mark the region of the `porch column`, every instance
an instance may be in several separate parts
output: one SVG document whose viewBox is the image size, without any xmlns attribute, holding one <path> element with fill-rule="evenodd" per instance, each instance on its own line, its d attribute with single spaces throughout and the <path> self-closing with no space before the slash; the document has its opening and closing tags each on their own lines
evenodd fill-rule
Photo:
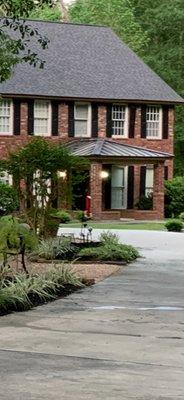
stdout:
<svg viewBox="0 0 184 400">
<path fill-rule="evenodd" d="M 158 220 L 159 219 L 163 219 L 164 217 L 164 162 L 161 162 L 154 166 L 154 181 L 153 200 L 153 210 L 156 211 Z"/>
<path fill-rule="evenodd" d="M 92 217 L 96 219 L 100 219 L 101 218 L 102 206 L 102 181 L 101 177 L 102 165 L 103 164 L 95 162 L 91 164 L 90 171 L 90 189 L 91 201 L 91 205 Z"/>
</svg>

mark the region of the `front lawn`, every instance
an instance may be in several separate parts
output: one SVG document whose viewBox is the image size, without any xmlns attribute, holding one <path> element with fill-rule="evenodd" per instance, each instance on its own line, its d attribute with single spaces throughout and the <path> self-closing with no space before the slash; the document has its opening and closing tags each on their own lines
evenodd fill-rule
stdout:
<svg viewBox="0 0 184 400">
<path fill-rule="evenodd" d="M 165 223 L 163 222 L 147 222 L 141 223 L 143 222 L 138 223 L 132 222 L 133 223 L 115 222 L 97 222 L 89 221 L 88 225 L 89 225 L 94 229 L 106 229 L 111 230 L 109 229 L 136 230 L 148 230 L 161 231 L 165 230 Z M 60 224 L 60 227 L 65 228 L 79 228 L 81 227 L 81 223 L 77 222 L 72 222 L 70 223 L 64 224 Z"/>
</svg>

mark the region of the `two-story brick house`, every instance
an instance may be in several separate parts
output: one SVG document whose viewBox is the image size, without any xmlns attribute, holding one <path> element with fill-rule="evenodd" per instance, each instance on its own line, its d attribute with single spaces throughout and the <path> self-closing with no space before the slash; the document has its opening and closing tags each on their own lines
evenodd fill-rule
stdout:
<svg viewBox="0 0 184 400">
<path fill-rule="evenodd" d="M 178 95 L 134 54 L 111 30 L 105 27 L 97 26 L 31 21 L 31 23 L 50 39 L 48 50 L 41 51 L 41 56 L 46 62 L 44 71 L 24 64 L 18 65 L 11 79 L 0 85 L 2 100 L 0 104 L 0 156 L 5 157 L 9 151 L 24 145 L 34 135 L 40 135 L 53 142 L 66 144 L 72 153 L 87 157 L 90 161 L 89 182 L 89 189 L 92 199 L 92 209 L 93 217 L 99 219 L 117 219 L 122 218 L 153 219 L 162 218 L 164 214 L 164 179 L 172 178 L 173 168 L 174 105 L 184 102 Z M 141 195 L 147 195 L 153 192 L 153 210 L 143 211 L 134 208 Z M 85 198 L 85 189 L 81 197 Z"/>
</svg>

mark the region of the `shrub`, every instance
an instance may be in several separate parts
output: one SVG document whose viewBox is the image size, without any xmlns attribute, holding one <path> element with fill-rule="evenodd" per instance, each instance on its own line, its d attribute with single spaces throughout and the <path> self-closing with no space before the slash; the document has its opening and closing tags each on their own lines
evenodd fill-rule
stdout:
<svg viewBox="0 0 184 400">
<path fill-rule="evenodd" d="M 169 231 L 177 232 L 181 232 L 181 231 L 183 227 L 183 222 L 180 220 L 175 219 L 168 221 L 165 225 L 166 229 Z"/>
<path fill-rule="evenodd" d="M 151 210 L 153 207 L 153 198 L 151 194 L 147 196 L 141 196 L 139 200 L 135 205 L 136 208 L 140 210 Z"/>
<path fill-rule="evenodd" d="M 183 221 L 181 222 L 184 222 L 184 212 L 182 212 L 181 214 L 180 212 L 179 219 Z"/>
<path fill-rule="evenodd" d="M 184 203 L 184 177 L 177 177 L 173 179 L 165 182 L 166 191 L 165 202 L 165 206 L 167 210 L 169 210 L 171 216 L 173 214 L 176 218 L 182 211 L 183 213 Z"/>
<path fill-rule="evenodd" d="M 0 183 L 0 215 L 6 215 L 11 213 L 17 210 L 19 206 L 18 196 L 17 191 L 13 187 L 3 183 Z"/>
<path fill-rule="evenodd" d="M 79 257 L 81 257 L 86 260 L 93 259 L 91 260 L 110 261 L 121 261 L 130 262 L 136 259 L 139 255 L 138 251 L 133 247 L 128 245 L 121 244 L 118 239 L 117 235 L 113 234 L 110 232 L 103 232 L 100 237 L 101 241 L 101 245 L 99 247 L 93 248 L 88 248 L 82 249 L 79 253 Z"/>
<path fill-rule="evenodd" d="M 76 214 L 76 219 L 82 223 L 83 223 L 89 220 L 89 219 L 91 219 L 86 216 L 84 211 L 78 211 Z"/>
<path fill-rule="evenodd" d="M 26 249 L 30 251 L 34 249 L 37 245 L 37 238 L 29 229 L 28 230 L 24 224 L 19 223 L 18 219 L 14 217 L 10 216 L 5 216 L 0 219 L 0 252 L 1 252 L 8 249 L 6 248 L 19 249 L 20 241 L 20 235 L 22 235 L 25 241 L 25 245 Z"/>
<path fill-rule="evenodd" d="M 69 213 L 63 210 L 56 210 L 55 212 L 51 214 L 54 217 L 59 219 L 61 223 L 67 223 L 71 221 L 71 217 Z"/>
</svg>

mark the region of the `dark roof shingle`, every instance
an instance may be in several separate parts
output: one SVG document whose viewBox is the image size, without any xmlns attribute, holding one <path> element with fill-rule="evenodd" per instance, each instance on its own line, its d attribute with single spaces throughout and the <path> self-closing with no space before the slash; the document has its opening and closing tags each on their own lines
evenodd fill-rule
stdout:
<svg viewBox="0 0 184 400">
<path fill-rule="evenodd" d="M 32 67 L 27 64 L 20 64 L 16 67 L 12 78 L 6 82 L 0 85 L 0 93 L 4 94 L 40 96 L 91 99 L 121 100 L 134 101 L 132 100 L 157 101 L 174 103 L 183 102 L 182 98 L 178 95 L 160 78 L 131 51 L 109 28 L 97 26 L 36 21 L 30 21 L 30 24 L 37 28 L 41 34 L 46 35 L 50 41 L 48 49 L 46 50 L 37 49 L 39 56 L 43 58 L 46 62 L 44 70 Z"/>
</svg>

